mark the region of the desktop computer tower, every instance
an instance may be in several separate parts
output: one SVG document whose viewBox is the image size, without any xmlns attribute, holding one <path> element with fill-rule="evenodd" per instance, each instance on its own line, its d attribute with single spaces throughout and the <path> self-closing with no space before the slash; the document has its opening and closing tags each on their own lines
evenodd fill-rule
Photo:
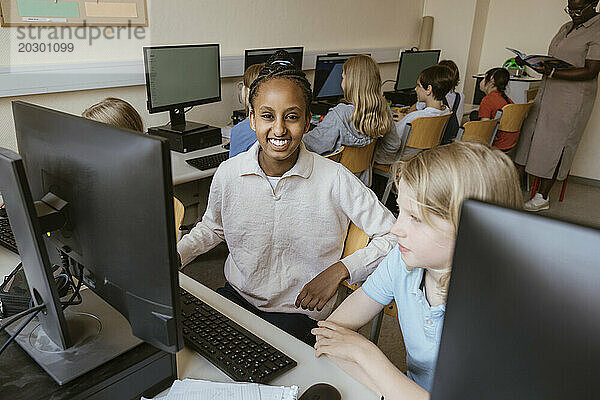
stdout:
<svg viewBox="0 0 600 400">
<path fill-rule="evenodd" d="M 170 149 L 178 152 L 185 153 L 222 144 L 221 129 L 216 127 L 208 126 L 200 129 L 182 133 L 176 132 L 161 126 L 149 128 L 148 132 L 149 134 L 166 138 L 169 142 Z"/>
</svg>

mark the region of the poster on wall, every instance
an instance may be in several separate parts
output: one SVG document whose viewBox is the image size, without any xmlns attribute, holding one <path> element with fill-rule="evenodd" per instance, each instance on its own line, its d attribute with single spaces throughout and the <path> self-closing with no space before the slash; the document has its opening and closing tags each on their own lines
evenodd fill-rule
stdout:
<svg viewBox="0 0 600 400">
<path fill-rule="evenodd" d="M 108 1 L 102 0 L 0 0 L 0 26 L 4 27 L 15 26 L 148 26 L 147 7 L 146 0 L 112 0 Z"/>
</svg>

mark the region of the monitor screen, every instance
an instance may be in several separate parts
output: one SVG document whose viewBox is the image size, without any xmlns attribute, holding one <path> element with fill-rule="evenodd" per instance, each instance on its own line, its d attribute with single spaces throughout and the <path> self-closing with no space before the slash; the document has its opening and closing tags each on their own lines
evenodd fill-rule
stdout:
<svg viewBox="0 0 600 400">
<path fill-rule="evenodd" d="M 146 81 L 148 100 L 148 111 L 152 113 L 220 101 L 221 97 L 219 45 L 215 44 L 204 45 L 168 46 L 144 47 L 144 54 Z"/>
<path fill-rule="evenodd" d="M 426 51 L 403 51 L 401 54 L 399 63 L 395 90 L 411 90 L 415 88 L 419 74 L 425 69 L 438 63 L 441 50 L 428 50 Z"/>
<path fill-rule="evenodd" d="M 596 371 L 600 357 L 600 320 L 597 316 L 600 305 L 600 230 L 532 214 L 525 211 L 508 209 L 476 201 L 465 201 L 461 212 L 440 347 L 431 396 L 431 400 L 488 399 L 535 399 L 598 398 Z"/>
<path fill-rule="evenodd" d="M 342 69 L 343 65 L 347 59 L 354 55 L 335 55 L 325 55 L 317 56 L 313 89 L 314 97 L 317 100 L 340 98 L 344 95 L 341 85 L 342 79 Z"/>
<path fill-rule="evenodd" d="M 12 102 L 18 147 L 24 162 L 31 195 L 34 201 L 42 199 L 49 193 L 67 203 L 64 226 L 45 237 L 50 259 L 58 253 L 57 249 L 68 249 L 68 258 L 83 267 L 83 283 L 123 315 L 129 322 L 134 335 L 162 349 L 173 353 L 183 347 L 177 315 L 179 309 L 178 290 L 178 277 L 170 154 L 168 144 L 165 140 L 23 102 Z M 35 257 L 27 254 L 36 250 L 30 246 L 23 247 L 18 243 L 21 257 Z"/>
<path fill-rule="evenodd" d="M 302 70 L 303 62 L 303 47 L 299 46 L 299 47 L 272 48 L 266 49 L 259 49 L 245 50 L 244 65 L 244 71 L 250 66 L 254 64 L 261 63 L 265 63 L 276 51 L 280 50 L 284 50 L 288 52 L 293 60 L 296 67 L 300 70 Z"/>
</svg>

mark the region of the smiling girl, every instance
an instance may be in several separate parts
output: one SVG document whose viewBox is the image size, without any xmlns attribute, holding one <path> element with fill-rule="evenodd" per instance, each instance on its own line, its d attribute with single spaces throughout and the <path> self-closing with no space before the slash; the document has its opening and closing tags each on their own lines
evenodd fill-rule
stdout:
<svg viewBox="0 0 600 400">
<path fill-rule="evenodd" d="M 310 116 L 311 88 L 304 74 L 293 66 L 291 59 L 285 51 L 278 51 L 266 64 L 250 87 L 250 123 L 257 136 L 257 142 L 247 151 L 222 163 L 215 174 L 211 186 L 207 210 L 202 219 L 177 245 L 183 265 L 225 240 L 230 252 L 225 262 L 226 285 L 217 292 L 309 344 L 314 344 L 314 337 L 309 331 L 316 326 L 316 320 L 326 318 L 334 307 L 338 285 L 344 280 L 351 282 L 364 281 L 393 246 L 395 238 L 389 232 L 394 220 L 392 215 L 355 176 L 339 164 L 306 150 L 301 139 L 309 128 Z M 340 260 L 350 220 L 373 238 L 367 247 Z"/>
<path fill-rule="evenodd" d="M 473 198 L 515 208 L 522 207 L 522 195 L 518 185 L 516 171 L 510 159 L 500 151 L 476 143 L 457 142 L 420 153 L 408 161 L 399 164 L 396 173 L 399 215 L 391 230 L 397 239 L 397 244 L 363 285 L 337 308 L 326 321 L 321 321 L 313 332 L 317 337 L 316 356 L 327 355 L 348 372 L 388 400 L 399 399 L 427 398 L 432 382 L 441 335 L 455 240 L 461 205 L 464 199 Z M 398 308 L 398 317 L 407 353 L 407 376 L 399 371 L 374 344 L 354 331 L 368 322 L 394 299 Z"/>
</svg>

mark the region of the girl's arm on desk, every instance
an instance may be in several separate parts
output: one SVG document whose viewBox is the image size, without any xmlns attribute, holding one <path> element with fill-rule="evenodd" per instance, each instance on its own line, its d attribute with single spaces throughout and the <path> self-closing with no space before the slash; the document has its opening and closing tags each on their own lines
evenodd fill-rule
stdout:
<svg viewBox="0 0 600 400">
<path fill-rule="evenodd" d="M 212 182 L 209 195 L 207 208 L 205 213 L 200 222 L 196 221 L 196 224 L 187 235 L 184 236 L 177 244 L 177 249 L 181 262 L 181 267 L 186 265 L 198 256 L 208 251 L 224 240 L 223 224 L 221 212 L 223 199 L 222 182 L 222 169 L 217 169 Z"/>
<path fill-rule="evenodd" d="M 327 320 L 318 322 L 319 328 L 313 329 L 313 333 L 318 337 L 315 346 L 317 356 L 326 355 L 341 368 L 356 379 L 380 395 L 384 396 L 386 400 L 395 399 L 429 399 L 429 393 L 410 379 L 395 367 L 376 345 L 355 331 L 357 329 L 365 324 L 381 311 L 383 305 L 372 300 L 362 289 L 358 289 L 341 304 Z"/>
</svg>

